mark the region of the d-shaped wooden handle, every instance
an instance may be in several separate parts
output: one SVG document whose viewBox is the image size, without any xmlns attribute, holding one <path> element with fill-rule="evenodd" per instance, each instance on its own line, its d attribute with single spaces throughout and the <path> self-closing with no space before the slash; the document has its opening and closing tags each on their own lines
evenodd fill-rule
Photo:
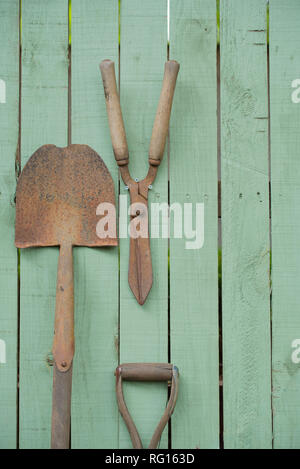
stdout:
<svg viewBox="0 0 300 469">
<path fill-rule="evenodd" d="M 137 429 L 125 403 L 122 384 L 123 380 L 134 381 L 171 381 L 171 390 L 169 400 L 165 410 L 155 430 L 148 447 L 150 449 L 154 449 L 158 446 L 162 433 L 174 410 L 176 404 L 178 392 L 178 384 L 179 372 L 176 366 L 166 363 L 127 363 L 118 366 L 115 373 L 116 377 L 116 393 L 119 410 L 125 422 L 131 438 L 134 449 L 141 449 L 143 446 Z"/>
<path fill-rule="evenodd" d="M 129 156 L 125 130 L 117 87 L 115 73 L 114 61 L 109 60 L 103 60 L 100 65 L 100 69 L 102 77 L 107 111 L 110 131 L 113 149 L 116 161 L 119 166 L 127 165 L 129 160 Z"/>
<path fill-rule="evenodd" d="M 177 77 L 180 66 L 176 61 L 168 61 L 165 65 L 165 69 L 161 93 L 153 128 L 149 151 L 149 163 L 152 165 L 159 165 L 163 158 L 167 134 L 168 132 L 173 99 Z"/>
<path fill-rule="evenodd" d="M 167 381 L 172 379 L 173 368 L 173 364 L 163 363 L 129 363 L 120 365 L 120 372 L 121 370 L 123 380 L 132 381 Z"/>
</svg>

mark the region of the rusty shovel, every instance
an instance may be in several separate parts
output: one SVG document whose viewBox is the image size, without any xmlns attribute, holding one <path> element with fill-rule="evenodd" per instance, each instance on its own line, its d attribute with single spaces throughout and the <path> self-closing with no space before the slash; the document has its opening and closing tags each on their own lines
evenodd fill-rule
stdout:
<svg viewBox="0 0 300 469">
<path fill-rule="evenodd" d="M 114 223 L 107 235 L 98 236 L 96 228 L 100 219 L 97 210 L 100 203 L 108 203 L 115 209 L 114 184 L 109 172 L 99 155 L 87 145 L 70 145 L 65 148 L 59 148 L 53 145 L 44 145 L 33 154 L 25 166 L 18 182 L 16 196 L 16 220 L 15 243 L 18 248 L 45 246 L 60 246 L 58 264 L 53 352 L 54 364 L 51 449 L 68 449 L 70 440 L 71 392 L 72 384 L 72 367 L 74 352 L 74 299 L 72 246 L 86 246 L 90 247 L 117 246 L 117 240 Z"/>
</svg>

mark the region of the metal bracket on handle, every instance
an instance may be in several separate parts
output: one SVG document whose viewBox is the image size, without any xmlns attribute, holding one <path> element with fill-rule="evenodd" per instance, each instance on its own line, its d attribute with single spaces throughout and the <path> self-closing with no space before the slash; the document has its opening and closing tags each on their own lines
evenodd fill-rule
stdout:
<svg viewBox="0 0 300 469">
<path fill-rule="evenodd" d="M 116 391 L 119 410 L 124 420 L 130 435 L 134 449 L 142 449 L 143 447 L 139 434 L 126 405 L 123 392 L 122 380 L 135 381 L 171 381 L 171 388 L 170 397 L 164 413 L 155 430 L 148 448 L 151 449 L 156 449 L 159 443 L 162 433 L 174 410 L 177 401 L 179 378 L 179 371 L 177 367 L 171 364 L 147 363 L 131 363 L 127 364 L 123 364 L 118 366 L 115 373 L 116 377 Z"/>
</svg>

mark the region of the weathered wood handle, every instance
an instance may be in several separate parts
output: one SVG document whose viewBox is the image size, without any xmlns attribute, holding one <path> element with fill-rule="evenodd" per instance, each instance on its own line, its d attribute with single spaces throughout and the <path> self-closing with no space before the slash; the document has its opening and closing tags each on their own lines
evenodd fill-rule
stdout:
<svg viewBox="0 0 300 469">
<path fill-rule="evenodd" d="M 118 165 L 121 166 L 128 164 L 129 158 L 128 148 L 125 130 L 117 87 L 116 80 L 114 62 L 110 60 L 103 60 L 100 65 L 100 69 L 102 77 L 107 111 L 112 144 L 115 157 Z"/>
<path fill-rule="evenodd" d="M 173 369 L 173 365 L 166 363 L 127 363 L 119 366 L 117 370 L 121 375 L 123 380 L 132 381 L 167 381 L 172 379 Z"/>
<path fill-rule="evenodd" d="M 171 381 L 171 390 L 169 399 L 163 415 L 156 428 L 149 445 L 149 449 L 156 449 L 159 443 L 162 433 L 174 410 L 176 404 L 178 392 L 179 372 L 177 367 L 167 363 L 126 363 L 118 366 L 115 373 L 116 377 L 116 393 L 119 410 L 124 420 L 130 435 L 134 449 L 140 449 L 143 447 L 141 439 L 137 429 L 126 405 L 123 392 L 123 380 L 138 381 Z"/>
<path fill-rule="evenodd" d="M 165 65 L 165 69 L 161 93 L 151 137 L 149 152 L 149 163 L 152 165 L 159 165 L 163 158 L 167 134 L 168 132 L 173 99 L 179 67 L 179 64 L 175 61 L 168 61 Z"/>
<path fill-rule="evenodd" d="M 70 434 L 71 412 L 72 375 L 72 364 L 68 371 L 63 373 L 58 370 L 54 363 L 53 378 L 52 421 L 51 436 L 51 449 L 69 449 L 70 445 Z"/>
<path fill-rule="evenodd" d="M 56 296 L 55 325 L 55 332 L 53 346 L 53 356 L 57 369 L 62 372 L 67 372 L 71 367 L 74 354 L 75 343 L 74 336 L 74 300 L 73 269 L 72 246 L 71 244 L 62 244 L 60 248 L 58 264 Z"/>
</svg>

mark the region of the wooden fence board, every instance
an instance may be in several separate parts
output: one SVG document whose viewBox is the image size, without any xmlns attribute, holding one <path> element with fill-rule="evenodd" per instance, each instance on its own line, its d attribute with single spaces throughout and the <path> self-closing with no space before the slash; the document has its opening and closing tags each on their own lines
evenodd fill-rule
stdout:
<svg viewBox="0 0 300 469">
<path fill-rule="evenodd" d="M 299 401 L 300 385 L 299 364 L 292 362 L 292 344 L 295 339 L 300 339 L 300 299 L 298 293 L 300 281 L 300 251 L 299 247 L 300 229 L 299 204 L 300 196 L 300 164 L 299 153 L 300 145 L 299 122 L 299 104 L 292 101 L 292 93 L 296 92 L 295 97 L 299 96 L 299 80 L 296 89 L 292 88 L 292 81 L 299 79 L 300 43 L 299 31 L 300 27 L 300 3 L 295 0 L 290 0 L 284 3 L 276 0 L 271 0 L 270 5 L 270 100 L 271 122 L 271 190 L 272 212 L 272 316 L 273 400 L 274 428 L 274 448 L 300 449 L 300 430 L 299 426 L 300 412 Z"/>
<path fill-rule="evenodd" d="M 138 0 L 121 0 L 120 81 L 121 100 L 128 140 L 130 159 L 130 169 L 132 177 L 141 179 L 146 176 L 148 165 L 148 151 L 153 124 L 161 87 L 165 61 L 167 57 L 167 0 L 154 0 L 150 2 L 142 2 Z M 168 239 L 151 239 L 153 271 L 153 287 L 146 302 L 142 307 L 138 304 L 129 287 L 128 279 L 129 238 L 120 241 L 120 362 L 168 362 Z M 167 397 L 166 384 L 125 383 L 125 392 L 129 408 L 140 432 L 143 443 L 147 445 L 163 412 Z M 159 169 L 157 178 L 149 195 L 149 202 L 168 202 L 167 160 L 166 156 Z M 131 448 L 131 441 L 122 419 L 120 429 L 120 448 Z M 167 431 L 165 431 L 160 445 L 161 449 L 167 447 Z M 128 194 L 121 181 L 121 195 Z"/>
<path fill-rule="evenodd" d="M 170 17 L 170 58 L 178 61 L 181 66 L 179 73 L 170 128 L 170 203 L 190 204 L 204 203 L 205 219 L 205 235 L 204 246 L 198 250 L 186 249 L 186 239 L 170 239 L 170 310 L 171 332 L 171 361 L 179 367 L 181 378 L 178 404 L 172 422 L 172 448 L 217 448 L 219 444 L 219 385 L 218 370 L 219 366 L 218 345 L 218 267 L 217 250 L 218 242 L 217 219 L 217 147 L 216 60 L 216 3 L 208 0 L 173 0 L 171 4 Z M 195 218 L 192 225 L 195 229 Z"/>
<path fill-rule="evenodd" d="M 0 76 L 1 81 L 0 120 L 0 236 L 1 240 L 0 253 L 0 397 L 0 449 L 16 449 L 17 427 L 17 352 L 18 330 L 18 269 L 17 251 L 14 246 L 14 220 L 15 164 L 18 142 L 19 73 L 19 2 L 15 0 L 8 0 L 0 2 L 0 61 L 1 65 Z"/>
<path fill-rule="evenodd" d="M 21 132 L 21 158 L 23 167 L 33 152 L 41 145 L 50 143 L 66 147 L 68 124 L 68 1 L 54 0 L 50 2 L 40 2 L 36 0 L 22 0 L 22 93 Z M 22 249 L 20 264 L 21 287 L 20 304 L 20 448 L 50 448 L 52 372 L 49 361 L 53 338 L 58 250 L 53 248 Z"/>
<path fill-rule="evenodd" d="M 118 338 L 118 248 L 102 249 L 74 248 L 75 290 L 76 305 L 75 310 L 76 353 L 74 364 L 73 396 L 72 401 L 72 448 L 118 448 L 118 413 L 115 396 L 115 385 L 114 370 L 118 363 L 118 352 L 117 348 Z M 112 149 L 107 119 L 104 95 L 99 68 L 100 61 L 107 58 L 114 60 L 118 72 L 118 0 L 84 0 L 72 0 L 72 51 L 71 55 L 72 143 L 84 143 L 89 145 L 100 154 L 114 178 L 116 192 L 118 192 L 118 172 Z"/>
<path fill-rule="evenodd" d="M 269 277 L 270 257 L 269 230 L 268 125 L 267 47 L 266 18 L 266 0 L 243 1 L 223 0 L 221 4 L 221 30 L 220 34 L 221 60 L 221 120 L 222 202 L 222 289 L 224 404 L 224 448 L 270 448 L 272 444 L 270 353 L 270 281 Z"/>
</svg>

